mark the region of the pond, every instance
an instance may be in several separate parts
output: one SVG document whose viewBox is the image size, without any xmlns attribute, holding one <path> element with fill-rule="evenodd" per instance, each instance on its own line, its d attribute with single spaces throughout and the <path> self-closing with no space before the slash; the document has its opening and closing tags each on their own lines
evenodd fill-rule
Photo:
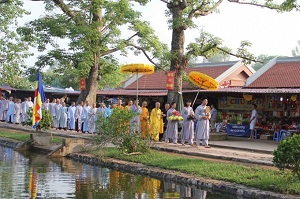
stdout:
<svg viewBox="0 0 300 199">
<path fill-rule="evenodd" d="M 245 197 L 240 197 L 224 194 L 226 193 L 216 193 L 206 190 L 199 189 L 171 182 L 159 180 L 139 175 L 135 175 L 101 167 L 76 162 L 66 158 L 48 158 L 44 155 L 31 152 L 25 152 L 19 153 L 10 148 L 0 146 L 0 199 L 39 199 L 43 198 L 52 199 L 63 199 L 67 198 L 84 199 L 178 199 L 219 199 L 234 198 L 245 199 Z"/>
</svg>

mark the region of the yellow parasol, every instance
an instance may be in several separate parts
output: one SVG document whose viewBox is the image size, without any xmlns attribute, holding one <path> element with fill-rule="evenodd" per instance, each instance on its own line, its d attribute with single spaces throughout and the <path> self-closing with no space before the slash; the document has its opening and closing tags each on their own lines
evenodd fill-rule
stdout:
<svg viewBox="0 0 300 199">
<path fill-rule="evenodd" d="M 154 72 L 154 66 L 153 66 L 149 64 L 127 64 L 122 66 L 121 67 L 120 72 L 123 73 L 136 73 L 137 79 L 137 88 L 136 99 L 138 99 L 138 75 L 139 73 L 144 74 L 153 74 Z"/>
<path fill-rule="evenodd" d="M 219 86 L 219 83 L 213 78 L 205 74 L 195 71 L 191 71 L 188 76 L 188 78 L 194 85 L 206 90 L 217 90 Z M 192 108 L 194 104 L 197 97 L 199 93 L 200 92 L 198 92 L 193 102 L 192 106 Z"/>
<path fill-rule="evenodd" d="M 213 78 L 205 74 L 195 71 L 191 71 L 188 76 L 188 79 L 195 85 L 203 89 L 208 90 L 217 90 L 219 86 L 219 83 Z"/>
</svg>

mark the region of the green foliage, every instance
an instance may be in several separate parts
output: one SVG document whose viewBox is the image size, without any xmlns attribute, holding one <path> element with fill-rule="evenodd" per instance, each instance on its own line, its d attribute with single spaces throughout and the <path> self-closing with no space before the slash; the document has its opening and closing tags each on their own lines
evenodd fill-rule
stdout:
<svg viewBox="0 0 300 199">
<path fill-rule="evenodd" d="M 97 122 L 97 129 L 100 133 L 92 138 L 99 147 L 103 147 L 108 144 L 112 143 L 118 147 L 122 153 L 130 153 L 128 154 L 139 152 L 143 153 L 148 151 L 150 147 L 151 142 L 151 138 L 142 139 L 139 134 L 131 132 L 130 120 L 136 116 L 137 114 L 127 110 L 128 109 L 124 109 L 114 108 L 111 116 L 106 118 L 99 115 Z"/>
<path fill-rule="evenodd" d="M 49 110 L 46 110 L 42 109 L 42 118 L 38 125 L 37 124 L 36 131 L 42 132 L 40 131 L 44 130 L 50 130 L 53 124 L 53 119 L 51 115 Z M 31 108 L 27 111 L 28 117 L 26 121 L 21 124 L 25 125 L 32 126 L 32 119 L 33 109 Z"/>
<path fill-rule="evenodd" d="M 22 7 L 24 2 L 20 0 L 11 0 L 4 3 L 0 4 L 0 68 L 1 82 L 9 85 L 16 88 L 27 88 L 31 85 L 29 82 L 24 76 L 22 69 L 25 68 L 24 59 L 32 55 L 28 52 L 28 45 L 23 41 L 21 39 L 18 34 L 16 34 L 15 30 L 17 26 L 17 19 L 25 14 L 29 14 Z"/>
<path fill-rule="evenodd" d="M 300 181 L 300 135 L 295 135 L 293 136 L 288 138 L 280 142 L 277 149 L 274 152 L 274 156 L 273 161 L 276 167 L 277 167 L 282 170 L 291 170 L 293 174 L 297 176 Z"/>
<path fill-rule="evenodd" d="M 257 71 L 258 70 L 267 63 L 271 60 L 277 56 L 271 56 L 262 54 L 258 56 L 257 59 L 259 62 L 257 62 L 251 66 Z"/>
</svg>

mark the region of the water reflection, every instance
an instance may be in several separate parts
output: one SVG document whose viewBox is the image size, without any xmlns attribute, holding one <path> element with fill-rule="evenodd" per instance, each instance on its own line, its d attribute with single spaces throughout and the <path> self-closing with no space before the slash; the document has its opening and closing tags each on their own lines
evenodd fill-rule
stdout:
<svg viewBox="0 0 300 199">
<path fill-rule="evenodd" d="M 5 147 L 0 147 L 0 199 L 14 199 L 27 198 L 31 199 L 50 198 L 102 199 L 195 199 L 209 199 L 232 198 L 237 198 L 234 196 L 226 195 L 177 184 L 171 182 L 163 181 L 138 175 L 135 175 L 105 168 L 80 163 L 64 158 L 49 159 L 43 155 L 26 152 L 21 154 Z"/>
</svg>

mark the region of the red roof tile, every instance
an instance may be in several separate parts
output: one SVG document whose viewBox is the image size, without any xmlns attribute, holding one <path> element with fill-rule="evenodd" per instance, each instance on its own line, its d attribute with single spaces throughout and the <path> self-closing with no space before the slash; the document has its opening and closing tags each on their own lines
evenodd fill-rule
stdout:
<svg viewBox="0 0 300 199">
<path fill-rule="evenodd" d="M 144 90 L 152 89 L 159 90 L 164 90 L 166 86 L 166 75 L 164 71 L 158 71 L 150 75 L 144 75 L 138 79 L 138 85 L 139 89 Z M 185 70 L 187 74 L 192 71 L 197 71 L 208 75 L 214 78 L 216 78 L 223 73 L 233 65 L 234 63 L 230 65 L 212 66 L 202 67 L 198 67 L 188 68 Z M 134 81 L 134 82 L 125 88 L 126 89 L 136 89 L 137 83 L 136 85 L 136 81 Z M 188 82 L 183 82 L 183 89 L 191 89 L 194 88 L 187 83 Z"/>
<path fill-rule="evenodd" d="M 118 89 L 114 90 L 101 90 L 97 91 L 97 95 L 108 95 L 121 96 L 119 95 L 128 96 L 135 96 L 136 94 L 136 90 L 131 90 Z M 139 90 L 138 93 L 139 96 L 166 96 L 168 91 L 166 90 Z"/>
<path fill-rule="evenodd" d="M 282 63 L 277 63 L 265 72 L 254 81 L 245 88 L 300 88 L 299 78 L 300 76 L 300 62 L 286 62 Z"/>
</svg>

